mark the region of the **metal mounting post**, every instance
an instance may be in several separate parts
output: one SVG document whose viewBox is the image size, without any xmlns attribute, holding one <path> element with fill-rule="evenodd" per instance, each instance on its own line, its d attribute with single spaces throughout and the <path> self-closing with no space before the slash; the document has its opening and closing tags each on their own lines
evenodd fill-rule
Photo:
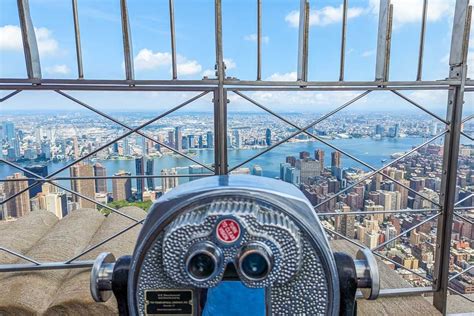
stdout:
<svg viewBox="0 0 474 316">
<path fill-rule="evenodd" d="M 450 87 L 448 94 L 448 99 L 447 120 L 449 123 L 449 133 L 446 134 L 444 142 L 443 161 L 443 175 L 442 179 L 440 200 L 443 211 L 438 221 L 437 242 L 437 247 L 435 265 L 433 305 L 446 316 L 447 310 L 447 297 L 449 285 L 449 267 L 451 244 L 451 236 L 456 195 L 457 171 L 461 131 L 463 106 L 464 90 L 466 78 L 467 66 L 466 60 L 468 47 L 471 12 L 471 7 L 469 7 L 469 0 L 457 0 L 456 3 L 450 55 L 450 69 L 449 78 L 453 80 L 461 80 L 461 85 L 454 85 Z"/>
</svg>

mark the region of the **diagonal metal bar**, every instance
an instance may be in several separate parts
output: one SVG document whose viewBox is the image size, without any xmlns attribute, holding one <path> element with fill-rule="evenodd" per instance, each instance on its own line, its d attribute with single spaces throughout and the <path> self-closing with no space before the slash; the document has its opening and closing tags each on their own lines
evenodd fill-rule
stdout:
<svg viewBox="0 0 474 316">
<path fill-rule="evenodd" d="M 187 100 L 173 108 L 144 123 L 134 129 L 127 132 L 107 143 L 97 148 L 91 152 L 89 154 L 79 158 L 54 172 L 49 175 L 45 179 L 52 179 L 56 175 L 67 169 L 72 166 L 86 159 L 95 154 L 108 147 L 114 143 L 132 134 L 136 131 L 141 129 L 169 114 L 206 95 L 210 91 L 205 91 Z M 39 181 L 35 182 L 11 196 L 4 200 L 0 202 L 0 205 L 2 205 L 10 200 L 34 187 L 46 181 Z M 0 158 L 0 161 L 6 162 L 6 160 Z M 206 168 L 213 172 L 213 170 L 207 167 Z M 15 164 L 14 167 L 18 167 Z"/>
<path fill-rule="evenodd" d="M 5 161 L 7 164 L 20 170 L 24 172 L 26 172 L 34 176 L 38 177 L 38 179 L 42 182 L 47 182 L 70 193 L 78 196 L 95 204 L 103 207 L 113 212 L 123 216 L 127 218 L 136 222 L 140 221 L 139 220 L 134 218 L 107 205 L 101 203 L 82 194 L 72 190 L 68 189 L 67 188 L 63 186 L 58 184 L 51 179 L 46 178 L 39 175 L 33 172 L 27 170 L 13 163 L 6 161 Z M 8 201 L 6 200 L 1 203 Z"/>
<path fill-rule="evenodd" d="M 440 215 L 442 213 L 438 213 L 432 216 L 431 216 L 417 224 L 402 232 L 396 236 L 385 241 L 372 249 L 370 250 L 372 251 L 376 251 L 382 248 L 388 244 L 403 236 L 417 228 L 426 223 L 434 219 Z"/>
<path fill-rule="evenodd" d="M 474 193 L 471 194 L 458 201 L 453 205 L 456 206 L 462 203 L 472 197 L 474 197 Z"/>
<path fill-rule="evenodd" d="M 360 179 L 359 179 L 354 183 L 348 186 L 344 189 L 338 192 L 338 194 L 330 197 L 327 199 L 314 206 L 314 208 L 318 208 L 343 193 L 348 191 L 357 185 L 370 178 L 384 169 L 392 165 L 408 156 L 430 143 L 447 133 L 447 130 L 446 130 L 427 141 L 407 152 L 401 156 L 395 159 L 388 164 L 378 169 L 367 174 Z M 440 206 L 439 204 L 432 201 L 429 201 L 433 204 Z"/>
<path fill-rule="evenodd" d="M 115 123 L 131 131 L 133 128 L 119 121 L 105 113 L 96 109 L 93 107 L 67 94 L 59 90 L 54 90 L 59 94 L 76 103 L 100 115 L 105 118 L 106 118 Z M 184 157 L 205 168 L 213 172 L 213 169 L 208 167 L 200 162 L 172 147 L 165 144 L 138 130 L 134 132 L 141 136 L 146 138 L 155 143 L 159 144 L 164 147 L 183 157 Z"/>
<path fill-rule="evenodd" d="M 373 254 L 385 260 L 389 261 L 400 268 L 401 268 L 410 272 L 426 280 L 427 281 L 432 282 L 432 280 L 414 271 L 391 259 L 377 252 L 373 252 Z M 341 238 L 359 247 L 360 248 L 367 248 L 366 246 L 355 241 L 335 231 L 328 228 L 324 228 L 328 233 L 336 235 Z"/>
<path fill-rule="evenodd" d="M 464 123 L 474 118 L 474 114 L 472 114 L 462 120 L 462 123 Z"/>
<path fill-rule="evenodd" d="M 465 221 L 473 225 L 474 225 L 474 221 L 467 218 L 457 212 L 454 212 L 454 215 L 458 217 L 464 221 Z"/>
<path fill-rule="evenodd" d="M 464 294 L 453 288 L 449 286 L 448 285 L 449 290 L 450 290 L 456 293 L 456 295 L 459 295 L 469 301 L 474 303 L 474 300 L 468 297 Z"/>
<path fill-rule="evenodd" d="M 354 156 L 339 148 L 333 145 L 322 138 L 305 130 L 302 132 L 330 147 L 346 156 L 359 163 L 374 171 L 377 170 L 376 168 Z M 301 131 L 301 127 L 288 120 L 282 116 L 269 109 L 251 98 L 238 91 L 234 91 L 234 93 L 274 116 Z M 435 204 L 436 205 L 440 206 L 440 205 L 413 189 L 400 182 L 394 178 L 380 171 L 378 173 L 396 183 L 411 192 L 418 196 Z"/>
<path fill-rule="evenodd" d="M 461 135 L 467 138 L 472 141 L 474 141 L 474 138 L 471 136 L 462 131 L 461 132 L 460 131 Z"/>
<path fill-rule="evenodd" d="M 345 108 L 353 103 L 369 94 L 372 90 L 368 90 L 363 93 L 355 97 L 337 108 L 323 116 L 301 129 L 291 134 L 282 140 L 267 148 L 259 153 L 239 164 L 231 168 L 229 172 L 234 170 L 242 166 L 260 156 L 280 145 L 286 142 L 290 139 L 304 132 L 315 125 Z M 233 90 L 234 93 L 237 93 L 237 90 Z"/>
<path fill-rule="evenodd" d="M 449 281 L 451 281 L 464 274 L 470 270 L 474 268 L 474 265 L 470 265 L 469 267 L 461 271 L 450 278 L 449 277 Z"/>
<path fill-rule="evenodd" d="M 393 93 L 411 104 L 428 114 L 447 125 L 449 125 L 449 122 L 432 112 L 427 109 L 419 104 L 413 100 L 409 98 L 403 94 L 395 90 L 389 90 Z"/>
<path fill-rule="evenodd" d="M 14 256 L 25 260 L 35 264 L 38 265 L 42 264 L 41 263 L 35 260 L 23 255 L 11 250 L 0 246 L 0 250 L 8 253 Z"/>
<path fill-rule="evenodd" d="M 131 225 L 109 237 L 94 245 L 88 248 L 82 252 L 72 258 L 65 261 L 65 265 L 71 263 L 84 255 L 97 248 L 108 242 L 113 239 L 123 234 L 138 225 L 143 223 L 144 219 L 141 220 Z"/>
<path fill-rule="evenodd" d="M 439 208 L 433 208 L 431 209 L 415 209 L 393 210 L 371 211 L 362 211 L 340 212 L 332 212 L 316 213 L 316 215 L 320 217 L 329 216 L 340 216 L 344 215 L 349 216 L 368 215 L 377 214 L 390 214 L 397 213 L 395 214 L 410 213 L 430 213 L 436 211 L 441 211 L 441 209 Z"/>
<path fill-rule="evenodd" d="M 15 90 L 4 97 L 0 98 L 0 102 L 3 102 L 14 96 L 22 91 L 23 90 Z"/>
</svg>

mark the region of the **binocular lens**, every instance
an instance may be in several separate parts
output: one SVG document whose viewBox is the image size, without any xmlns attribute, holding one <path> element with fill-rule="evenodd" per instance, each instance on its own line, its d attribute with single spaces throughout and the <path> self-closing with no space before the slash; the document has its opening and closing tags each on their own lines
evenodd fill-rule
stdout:
<svg viewBox="0 0 474 316">
<path fill-rule="evenodd" d="M 268 263 L 265 257 L 258 253 L 251 253 L 245 257 L 242 261 L 242 271 L 245 275 L 251 279 L 261 279 L 265 277 L 268 273 L 269 267 Z"/>
<path fill-rule="evenodd" d="M 212 258 L 209 254 L 203 253 L 198 253 L 191 257 L 188 264 L 188 270 L 191 275 L 196 279 L 203 280 L 209 278 L 214 273 L 216 266 L 213 256 Z"/>
<path fill-rule="evenodd" d="M 270 251 L 267 247 L 258 243 L 251 243 L 242 249 L 238 259 L 239 263 L 239 267 L 240 271 L 244 277 L 250 280 L 254 281 L 258 281 L 263 279 L 270 273 L 272 261 Z"/>
</svg>

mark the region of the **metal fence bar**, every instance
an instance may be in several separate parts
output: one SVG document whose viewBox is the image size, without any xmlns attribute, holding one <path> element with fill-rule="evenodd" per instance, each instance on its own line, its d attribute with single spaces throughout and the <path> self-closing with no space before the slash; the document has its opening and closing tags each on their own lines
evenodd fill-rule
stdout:
<svg viewBox="0 0 474 316">
<path fill-rule="evenodd" d="M 0 103 L 5 101 L 16 95 L 22 91 L 20 90 L 16 90 L 12 92 L 1 98 L 0 99 Z"/>
<path fill-rule="evenodd" d="M 76 55 L 78 74 L 78 78 L 83 80 L 84 76 L 83 70 L 82 53 L 80 34 L 80 30 L 79 21 L 78 11 L 77 0 L 72 0 L 72 7 L 73 13 L 74 27 L 75 39 Z"/>
<path fill-rule="evenodd" d="M 169 0 L 169 5 L 170 27 L 170 34 L 171 46 L 172 68 L 172 75 L 173 81 L 177 79 L 177 67 L 176 46 L 175 25 L 174 4 L 174 0 Z"/>
<path fill-rule="evenodd" d="M 389 21 L 391 0 L 380 0 L 379 18 L 378 27 L 377 44 L 376 57 L 376 62 L 375 81 L 387 81 L 387 71 L 386 67 L 389 56 L 387 55 L 389 40 L 388 41 L 389 27 Z"/>
<path fill-rule="evenodd" d="M 465 221 L 473 225 L 474 225 L 474 221 L 467 218 L 463 216 L 457 212 L 456 213 L 455 211 L 454 216 L 458 217 L 464 221 Z M 472 207 L 471 208 L 472 210 Z"/>
<path fill-rule="evenodd" d="M 94 260 L 90 260 L 88 261 L 80 261 L 72 263 L 66 264 L 62 262 L 48 262 L 37 264 L 39 265 L 33 264 L 4 264 L 0 265 L 0 273 L 5 272 L 25 272 L 29 271 L 52 270 L 65 269 L 86 268 L 90 268 L 94 265 Z"/>
<path fill-rule="evenodd" d="M 19 16 L 20 26 L 21 30 L 23 47 L 28 78 L 31 79 L 41 79 L 42 76 L 41 71 L 40 59 L 38 47 L 34 28 L 30 13 L 29 0 L 17 0 L 17 5 Z"/>
<path fill-rule="evenodd" d="M 56 90 L 57 93 L 84 107 L 117 124 L 131 131 L 133 130 L 133 128 L 119 121 L 105 113 L 73 97 L 66 93 L 59 90 Z M 159 141 L 148 135 L 138 130 L 134 133 L 136 133 L 143 137 L 166 148 L 183 157 L 184 157 L 210 171 L 214 171 L 202 163 L 189 156 L 182 152 L 164 143 Z"/>
<path fill-rule="evenodd" d="M 239 164 L 229 169 L 230 172 L 242 166 L 258 157 L 262 155 L 292 138 L 300 134 L 322 121 L 329 117 L 345 108 L 358 100 L 364 97 L 372 91 L 369 90 L 353 98 L 347 102 L 330 112 L 316 120 L 311 123 L 303 128 L 291 134 L 282 140 L 278 142 L 273 145 L 268 147 L 259 153 Z"/>
<path fill-rule="evenodd" d="M 474 303 L 474 300 L 470 298 L 464 294 L 455 289 L 451 287 L 448 287 L 448 291 L 449 290 L 456 293 L 456 295 L 458 295 L 473 303 Z"/>
<path fill-rule="evenodd" d="M 417 224 L 402 232 L 394 237 L 387 240 L 382 243 L 371 249 L 371 251 L 377 251 L 382 248 L 386 245 L 405 235 L 410 232 L 424 224 L 434 219 L 439 216 L 440 216 L 441 213 L 438 213 L 432 216 L 431 216 Z"/>
<path fill-rule="evenodd" d="M 302 132 L 315 139 L 337 151 L 357 162 L 361 164 L 374 171 L 378 169 L 352 155 L 341 149 L 333 145 L 322 138 L 305 130 Z M 278 118 L 288 124 L 299 130 L 303 130 L 299 126 L 293 123 L 282 116 L 269 109 L 251 98 L 237 91 L 233 92 L 248 101 L 272 115 Z M 376 172 L 380 174 L 384 177 L 387 178 L 411 192 L 419 196 L 424 199 L 429 201 L 438 206 L 440 206 L 438 203 L 433 201 L 422 194 L 400 182 L 392 177 L 380 171 Z M 339 197 L 339 193 L 335 195 Z"/>
<path fill-rule="evenodd" d="M 470 120 L 474 118 L 474 114 L 472 115 L 470 115 L 462 120 L 462 123 L 465 123 Z"/>
<path fill-rule="evenodd" d="M 346 40 L 347 17 L 348 9 L 348 0 L 343 0 L 342 24 L 341 39 L 340 60 L 340 62 L 339 81 L 344 81 L 345 56 Z"/>
<path fill-rule="evenodd" d="M 333 145 L 322 138 L 305 130 L 302 132 L 315 139 L 348 157 L 366 167 L 374 171 L 378 170 L 362 160 Z M 238 91 L 234 91 L 234 93 L 260 108 L 265 111 L 297 129 L 301 131 L 301 127 L 300 127 L 289 120 L 278 114 L 256 101 L 242 93 Z M 416 195 L 417 195 L 424 199 L 429 201 L 438 206 L 440 206 L 437 202 L 433 202 L 433 201 L 417 191 L 407 186 L 396 179 L 380 171 L 377 172 L 383 176 L 383 177 L 389 179 L 399 185 Z M 339 193 L 335 195 L 339 197 Z"/>
<path fill-rule="evenodd" d="M 141 220 L 128 226 L 122 230 L 112 235 L 90 247 L 83 251 L 77 255 L 66 261 L 65 260 L 65 264 L 69 264 L 86 254 L 95 249 L 123 234 L 130 230 L 138 225 L 143 224 L 144 220 L 144 219 Z"/>
<path fill-rule="evenodd" d="M 340 212 L 332 212 L 316 213 L 316 215 L 321 217 L 326 216 L 338 216 L 343 215 L 354 216 L 363 215 L 384 214 L 391 214 L 396 213 L 394 214 L 409 213 L 430 213 L 436 211 L 440 211 L 440 209 L 434 208 L 430 209 L 414 209 L 394 210 L 372 211 L 362 211 Z"/>
<path fill-rule="evenodd" d="M 434 141 L 440 137 L 447 133 L 447 131 L 443 131 L 443 132 L 439 134 L 427 141 L 407 152 L 401 156 L 395 159 L 388 164 L 383 166 L 380 168 L 371 172 L 359 179 L 354 183 L 350 185 L 344 189 L 338 192 L 338 195 L 334 195 L 314 206 L 314 208 L 318 208 L 331 200 L 335 198 L 339 195 L 351 189 L 357 185 L 370 178 L 384 169 L 388 167 L 410 155 L 421 148 Z M 431 204 L 439 204 L 434 202 L 430 200 Z"/>
<path fill-rule="evenodd" d="M 261 80 L 261 58 L 262 38 L 262 0 L 257 0 L 257 81 Z"/>
<path fill-rule="evenodd" d="M 474 268 L 474 265 L 472 265 L 467 268 L 458 273 L 457 273 L 453 276 L 449 278 L 449 281 L 451 281 L 464 274 Z"/>
<path fill-rule="evenodd" d="M 51 181 L 70 180 L 90 180 L 95 179 L 93 180 L 100 179 L 137 179 L 143 178 L 147 179 L 148 178 L 186 178 L 190 177 L 190 178 L 194 177 L 195 178 L 213 176 L 214 174 L 207 173 L 209 174 L 188 174 L 166 175 L 134 175 L 112 176 L 94 176 L 86 177 L 88 176 L 72 177 L 54 177 L 50 179 Z M 25 177 L 27 178 L 4 179 L 0 179 L 0 182 L 25 182 L 33 180 L 38 180 L 38 178 L 31 178 Z"/>
<path fill-rule="evenodd" d="M 460 134 L 465 137 L 472 141 L 474 141 L 474 138 L 471 136 L 465 133 L 466 132 L 461 132 Z"/>
<path fill-rule="evenodd" d="M 132 46 L 130 25 L 127 4 L 127 0 L 120 0 L 121 21 L 122 27 L 123 46 L 124 52 L 124 56 L 125 70 L 126 80 L 133 80 L 134 78 L 133 54 L 133 50 Z"/>
<path fill-rule="evenodd" d="M 396 266 L 405 270 L 409 271 L 409 272 L 418 276 L 426 280 L 427 281 L 431 282 L 432 280 L 414 271 L 391 259 L 377 252 L 371 252 L 375 255 L 394 264 Z M 366 246 L 355 241 L 335 231 L 328 228 L 324 228 L 326 232 L 337 236 L 359 247 L 360 248 L 367 248 Z"/>
<path fill-rule="evenodd" d="M 216 57 L 216 73 L 218 81 L 218 85 L 214 92 L 214 96 L 213 100 L 214 106 L 214 136 L 215 173 L 220 175 L 228 173 L 227 146 L 227 91 L 224 87 L 225 71 L 225 66 L 223 58 L 222 27 L 222 5 L 221 0 L 215 0 L 215 35 Z"/>
<path fill-rule="evenodd" d="M 299 23 L 299 32 L 298 47 L 297 80 L 306 82 L 308 79 L 308 51 L 309 25 L 310 7 L 309 0 L 300 0 Z"/>
<path fill-rule="evenodd" d="M 33 259 L 16 252 L 1 246 L 0 245 L 0 250 L 10 254 L 16 257 L 23 259 L 32 263 L 36 265 L 37 265 L 41 264 L 37 261 Z M 1 264 L 0 267 L 2 266 Z"/>
<path fill-rule="evenodd" d="M 464 202 L 469 199 L 469 198 L 474 197 L 474 193 L 471 194 L 458 201 L 453 205 L 456 206 Z"/>
<path fill-rule="evenodd" d="M 73 165 L 78 163 L 88 158 L 106 148 L 118 141 L 151 124 L 165 116 L 166 116 L 202 97 L 209 92 L 205 91 L 200 94 L 193 97 L 187 100 L 167 111 L 163 113 L 133 129 L 125 133 L 111 141 L 97 148 L 91 152 L 87 155 L 79 158 L 63 167 L 54 172 L 49 175 L 44 179 L 51 179 L 56 175 L 67 169 Z M 10 200 L 36 186 L 43 182 L 43 180 L 39 180 L 4 200 L 0 202 L 0 205 L 2 205 Z M 5 159 L 0 158 L 0 162 L 1 161 L 8 163 Z M 208 167 L 205 168 L 208 169 Z"/>
<path fill-rule="evenodd" d="M 451 243 L 451 238 L 456 192 L 457 171 L 464 98 L 464 83 L 466 79 L 467 71 L 467 63 L 466 63 L 470 25 L 469 0 L 456 0 L 451 45 L 450 57 L 449 61 L 450 65 L 450 72 L 449 77 L 454 79 L 461 80 L 461 86 L 452 87 L 449 91 L 448 96 L 447 121 L 450 122 L 450 132 L 445 136 L 443 156 L 443 166 L 444 170 L 442 179 L 440 200 L 443 207 L 443 212 L 438 221 L 437 248 L 435 263 L 435 272 L 434 287 L 436 291 L 433 296 L 433 304 L 443 314 L 447 314 L 447 306 L 446 302 L 447 298 L 449 283 L 449 267 Z"/>
<path fill-rule="evenodd" d="M 418 59 L 417 80 L 417 81 L 421 81 L 422 79 L 423 61 L 423 57 L 425 40 L 426 26 L 427 14 L 428 4 L 428 0 L 424 0 L 423 3 L 422 18 L 420 36 L 420 42 Z"/>
<path fill-rule="evenodd" d="M 390 90 L 390 91 L 411 104 L 440 121 L 447 125 L 449 125 L 449 122 L 439 116 L 431 111 L 420 105 L 418 103 L 407 97 L 401 93 L 395 90 Z"/>
</svg>

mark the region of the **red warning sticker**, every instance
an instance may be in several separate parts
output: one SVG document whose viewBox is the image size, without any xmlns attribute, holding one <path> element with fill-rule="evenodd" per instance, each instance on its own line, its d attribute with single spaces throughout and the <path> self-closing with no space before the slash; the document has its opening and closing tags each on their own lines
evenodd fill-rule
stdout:
<svg viewBox="0 0 474 316">
<path fill-rule="evenodd" d="M 220 241 L 224 243 L 232 243 L 238 240 L 240 236 L 241 230 L 240 226 L 238 222 L 232 219 L 223 219 L 217 224 L 216 231 L 216 235 L 219 240 Z"/>
</svg>

